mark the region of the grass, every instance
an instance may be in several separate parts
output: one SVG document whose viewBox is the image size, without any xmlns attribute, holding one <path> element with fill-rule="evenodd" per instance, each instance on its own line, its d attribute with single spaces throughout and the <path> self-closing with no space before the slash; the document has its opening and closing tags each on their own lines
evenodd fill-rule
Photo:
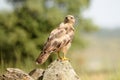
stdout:
<svg viewBox="0 0 120 80">
<path fill-rule="evenodd" d="M 120 80 L 120 75 L 119 77 L 120 73 L 119 74 L 120 71 L 115 72 L 111 71 L 105 72 L 100 71 L 102 72 L 97 72 L 87 73 L 86 71 L 84 75 L 84 73 L 80 74 L 81 80 Z"/>
<path fill-rule="evenodd" d="M 109 40 L 102 38 L 103 39 L 96 38 L 98 39 L 94 38 L 90 38 L 91 43 L 90 44 L 87 48 L 83 50 L 79 50 L 79 47 L 75 47 L 70 50 L 67 55 L 70 60 L 71 63 L 77 74 L 80 76 L 81 80 L 120 80 L 120 68 L 119 64 L 120 66 L 119 60 L 120 62 L 120 56 L 119 52 L 120 54 L 119 48 L 120 50 L 119 44 L 119 40 L 117 39 L 109 39 Z M 42 66 L 38 65 L 40 66 L 35 65 L 34 59 L 33 62 L 31 59 L 27 58 L 25 63 L 23 64 L 20 60 L 15 66 L 11 66 L 15 63 L 11 63 L 7 64 L 3 62 L 5 61 L 2 59 L 1 58 L 0 65 L 0 74 L 2 74 L 4 73 L 6 68 L 9 67 L 16 67 L 22 69 L 24 71 L 29 72 L 35 68 L 41 68 Z M 88 70 L 89 68 L 90 70 L 90 71 Z M 92 61 L 92 66 L 91 64 Z"/>
<path fill-rule="evenodd" d="M 99 71 L 90 71 L 90 72 L 85 70 L 82 66 L 84 62 L 84 60 L 79 58 L 81 57 L 80 56 L 78 57 L 79 54 L 78 53 L 75 57 L 75 53 L 73 54 L 69 54 L 71 55 L 67 57 L 69 57 L 71 61 L 72 65 L 74 68 L 77 74 L 80 76 L 81 80 L 120 80 L 120 69 L 113 70 L 109 71 L 101 71 L 103 70 Z M 27 64 L 18 63 L 15 67 L 22 69 L 24 71 L 28 72 L 28 73 L 35 68 L 40 68 L 40 66 L 36 66 L 34 63 L 34 61 L 32 62 L 31 63 L 29 59 L 26 59 L 27 63 Z M 11 67 L 12 62 L 11 64 L 6 64 L 5 65 L 4 60 L 1 60 L 0 70 L 0 74 L 3 74 L 4 73 L 6 68 L 9 67 Z M 71 59 L 72 56 L 74 58 Z"/>
</svg>

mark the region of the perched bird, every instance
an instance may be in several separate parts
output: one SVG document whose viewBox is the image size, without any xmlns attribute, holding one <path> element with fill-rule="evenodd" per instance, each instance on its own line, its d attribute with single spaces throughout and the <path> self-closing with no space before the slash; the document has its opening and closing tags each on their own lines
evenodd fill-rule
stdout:
<svg viewBox="0 0 120 80">
<path fill-rule="evenodd" d="M 41 53 L 36 60 L 36 63 L 39 64 L 43 64 L 47 59 L 52 52 L 57 52 L 58 56 L 59 59 L 62 60 L 67 60 L 67 58 L 65 56 L 67 52 L 71 45 L 72 39 L 73 41 L 74 33 L 74 28 L 73 26 L 75 22 L 75 20 L 74 16 L 70 15 L 67 15 L 64 20 L 58 27 L 53 30 L 52 31 L 49 36 L 45 44 L 44 45 L 43 49 Z M 60 56 L 60 52 L 64 53 L 63 54 L 63 57 Z"/>
</svg>

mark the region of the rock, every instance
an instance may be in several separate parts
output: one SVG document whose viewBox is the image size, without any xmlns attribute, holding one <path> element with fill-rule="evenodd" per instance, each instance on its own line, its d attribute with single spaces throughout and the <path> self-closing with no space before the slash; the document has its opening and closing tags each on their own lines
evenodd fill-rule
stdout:
<svg viewBox="0 0 120 80">
<path fill-rule="evenodd" d="M 69 61 L 60 61 L 56 60 L 50 64 L 47 69 L 43 70 L 44 69 L 35 69 L 33 70 L 28 74 L 21 70 L 16 68 L 7 68 L 7 71 L 4 75 L 0 76 L 0 80 L 80 80 L 80 79 L 77 74 L 76 74 Z"/>
<path fill-rule="evenodd" d="M 7 68 L 7 72 L 2 76 L 1 75 L 0 80 L 35 80 L 28 75 L 28 74 L 21 70 L 16 68 Z"/>
<path fill-rule="evenodd" d="M 33 70 L 28 74 L 32 77 L 32 78 L 36 80 L 40 80 L 43 76 L 44 70 L 42 69 L 35 69 Z"/>
<path fill-rule="evenodd" d="M 51 63 L 45 71 L 43 77 L 43 79 L 41 80 L 80 80 L 80 79 L 77 74 L 76 74 L 69 61 L 53 61 L 55 62 Z"/>
</svg>

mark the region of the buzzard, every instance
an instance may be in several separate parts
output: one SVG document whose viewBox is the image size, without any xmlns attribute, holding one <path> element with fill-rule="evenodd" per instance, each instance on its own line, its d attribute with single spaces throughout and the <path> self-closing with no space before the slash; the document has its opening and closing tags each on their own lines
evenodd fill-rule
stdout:
<svg viewBox="0 0 120 80">
<path fill-rule="evenodd" d="M 74 28 L 73 26 L 75 22 L 75 20 L 74 16 L 70 15 L 67 15 L 64 20 L 58 27 L 51 31 L 51 32 L 45 44 L 44 45 L 43 49 L 41 53 L 36 60 L 36 63 L 39 64 L 43 64 L 47 59 L 52 52 L 57 52 L 58 56 L 59 59 L 62 60 L 67 60 L 67 58 L 65 56 L 67 52 L 71 45 L 72 39 L 73 41 L 74 33 Z M 61 52 L 63 53 L 63 57 L 60 56 L 60 52 Z"/>
</svg>

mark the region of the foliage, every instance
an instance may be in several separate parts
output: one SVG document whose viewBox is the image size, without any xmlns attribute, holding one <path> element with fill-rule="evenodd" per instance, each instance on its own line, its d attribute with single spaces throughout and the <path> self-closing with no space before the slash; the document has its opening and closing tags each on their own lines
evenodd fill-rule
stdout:
<svg viewBox="0 0 120 80">
<path fill-rule="evenodd" d="M 8 67 L 13 67 L 28 68 L 29 65 L 35 67 L 33 64 L 41 49 L 51 30 L 57 26 L 64 18 L 67 14 L 72 14 L 79 17 L 75 17 L 78 18 L 75 26 L 76 30 L 76 35 L 74 40 L 74 44 L 79 44 L 79 46 L 83 46 L 83 40 L 80 36 L 80 30 L 88 32 L 93 30 L 96 29 L 96 26 L 92 24 L 91 20 L 86 20 L 81 17 L 81 10 L 87 8 L 89 4 L 89 0 L 73 0 L 75 1 L 69 0 L 7 0 L 12 3 L 14 7 L 14 11 L 10 13 L 2 14 L 1 12 L 0 17 L 0 62 L 3 68 Z M 43 66 L 43 67 L 47 65 L 55 57 L 51 57 Z M 19 66 L 19 64 L 22 64 L 22 66 Z"/>
</svg>

